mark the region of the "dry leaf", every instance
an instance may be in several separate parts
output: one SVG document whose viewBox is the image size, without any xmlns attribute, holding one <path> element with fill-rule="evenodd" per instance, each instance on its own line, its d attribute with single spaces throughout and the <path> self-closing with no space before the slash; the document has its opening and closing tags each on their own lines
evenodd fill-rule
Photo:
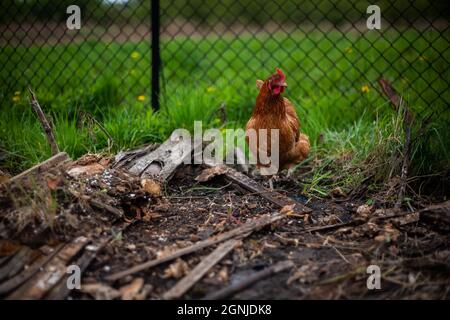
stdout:
<svg viewBox="0 0 450 320">
<path fill-rule="evenodd" d="M 371 212 L 371 211 L 373 207 L 366 204 L 362 205 L 357 208 L 357 214 L 363 218 L 367 218 Z"/>
<path fill-rule="evenodd" d="M 93 175 L 102 173 L 105 168 L 105 167 L 98 163 L 88 164 L 90 165 L 81 166 L 77 166 L 73 167 L 67 171 L 67 174 L 74 178 L 80 177 L 80 176 L 84 175 L 91 176 Z"/>
<path fill-rule="evenodd" d="M 9 174 L 5 173 L 4 172 L 0 170 L 0 184 L 4 183 L 10 180 L 11 176 Z"/>
<path fill-rule="evenodd" d="M 152 211 L 146 210 L 144 208 L 144 214 L 142 218 L 143 221 L 148 222 L 154 219 L 160 218 L 161 216 L 160 214 Z"/>
<path fill-rule="evenodd" d="M 81 291 L 90 295 L 96 299 L 97 300 L 111 300 L 120 297 L 121 295 L 120 291 L 117 290 L 105 284 L 99 283 L 96 283 L 92 284 L 83 284 L 81 287 Z"/>
<path fill-rule="evenodd" d="M 177 259 L 176 261 L 167 268 L 165 269 L 164 273 L 163 278 L 180 278 L 188 273 L 189 269 L 188 265 L 185 261 L 181 259 Z"/>
<path fill-rule="evenodd" d="M 8 240 L 6 240 L 0 239 L 0 257 L 7 256 L 9 256 L 19 251 L 22 247 L 19 243 Z"/>
<path fill-rule="evenodd" d="M 222 175 L 226 173 L 228 169 L 225 165 L 219 165 L 214 167 L 205 169 L 195 178 L 195 180 L 201 182 L 205 182 L 210 180 L 214 177 L 220 175 Z"/>
<path fill-rule="evenodd" d="M 285 205 L 280 211 L 281 214 L 285 214 L 288 215 L 293 213 L 293 209 L 295 205 L 293 204 L 291 205 Z"/>
<path fill-rule="evenodd" d="M 223 283 L 229 282 L 228 281 L 229 277 L 228 274 L 228 268 L 225 266 L 219 271 L 218 276 L 218 280 Z"/>
<path fill-rule="evenodd" d="M 337 187 L 333 189 L 330 193 L 331 197 L 334 198 L 338 198 L 345 197 L 346 195 L 346 193 L 339 187 Z"/>
<path fill-rule="evenodd" d="M 141 180 L 141 185 L 147 193 L 153 196 L 159 197 L 162 196 L 161 186 L 160 183 L 155 180 L 147 178 Z"/>
<path fill-rule="evenodd" d="M 131 283 L 120 288 L 119 290 L 121 294 L 122 300 L 134 300 L 141 290 L 144 284 L 144 279 L 142 278 L 135 278 Z"/>
<path fill-rule="evenodd" d="M 61 180 L 60 178 L 52 175 L 48 175 L 45 177 L 47 184 L 48 188 L 53 191 L 56 190 Z"/>
</svg>

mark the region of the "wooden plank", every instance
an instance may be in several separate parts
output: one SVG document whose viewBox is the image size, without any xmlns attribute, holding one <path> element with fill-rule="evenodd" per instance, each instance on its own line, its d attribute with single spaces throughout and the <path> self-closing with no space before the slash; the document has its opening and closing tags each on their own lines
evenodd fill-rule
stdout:
<svg viewBox="0 0 450 320">
<path fill-rule="evenodd" d="M 0 295 L 2 295 L 10 292 L 21 285 L 28 280 L 33 276 L 51 260 L 59 251 L 63 245 L 58 245 L 51 254 L 42 256 L 43 257 L 38 258 L 36 262 L 35 262 L 16 276 L 0 284 Z"/>
<path fill-rule="evenodd" d="M 193 269 L 181 280 L 173 287 L 163 295 L 163 299 L 174 299 L 179 298 L 183 295 L 196 283 L 216 264 L 232 250 L 239 244 L 243 242 L 240 240 L 232 239 L 225 242 L 220 245 L 210 254 L 206 257 Z"/>
<path fill-rule="evenodd" d="M 68 160 L 70 160 L 69 156 L 65 152 L 61 152 L 44 161 L 34 166 L 15 176 L 9 180 L 4 183 L 10 183 L 15 182 L 25 177 L 28 177 L 34 175 L 38 175 L 47 170 L 51 168 L 55 167 Z"/>
<path fill-rule="evenodd" d="M 245 224 L 237 228 L 196 243 L 190 246 L 178 250 L 164 257 L 148 261 L 112 275 L 105 277 L 106 280 L 115 281 L 126 276 L 148 269 L 155 266 L 175 259 L 180 257 L 200 250 L 235 237 L 248 235 L 254 231 L 271 224 L 284 218 L 288 215 L 292 213 L 292 210 L 283 208 L 280 212 L 271 215 L 267 215 L 245 223 Z"/>
<path fill-rule="evenodd" d="M 284 271 L 291 269 L 294 265 L 293 261 L 287 260 L 276 263 L 276 264 L 257 272 L 249 276 L 242 281 L 234 283 L 224 288 L 206 296 L 203 300 L 215 300 L 224 299 L 233 295 L 247 288 L 255 283 L 268 277 L 278 273 Z"/>
<path fill-rule="evenodd" d="M 33 250 L 27 247 L 22 247 L 19 252 L 16 253 L 7 264 L 6 264 L 0 268 L 0 280 L 6 280 L 14 276 L 18 273 L 23 269 L 25 265 L 31 262 L 33 258 Z"/>
<path fill-rule="evenodd" d="M 32 299 L 34 300 L 43 298 L 45 294 L 57 284 L 66 273 L 67 265 L 76 254 L 82 250 L 89 241 L 86 237 L 79 237 L 70 243 L 65 245 L 45 266 L 44 268 L 37 273 L 37 275 L 29 280 L 6 298 L 9 299 L 15 300 L 20 299 Z"/>
<path fill-rule="evenodd" d="M 103 238 L 102 238 L 94 244 L 92 244 L 88 247 L 92 246 L 95 247 L 95 250 L 85 248 L 83 254 L 74 264 L 80 268 L 81 275 L 87 268 L 97 255 L 106 245 L 112 238 L 112 236 L 108 236 Z M 51 289 L 51 290 L 45 297 L 46 300 L 62 300 L 66 298 L 69 294 L 71 290 L 67 286 L 67 282 L 68 274 L 64 274 L 64 275 L 57 285 Z"/>
</svg>

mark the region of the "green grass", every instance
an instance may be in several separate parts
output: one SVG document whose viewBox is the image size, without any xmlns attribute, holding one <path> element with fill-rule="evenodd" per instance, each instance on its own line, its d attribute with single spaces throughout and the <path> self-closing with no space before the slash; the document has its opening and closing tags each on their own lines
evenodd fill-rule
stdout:
<svg viewBox="0 0 450 320">
<path fill-rule="evenodd" d="M 356 186 L 367 174 L 375 174 L 381 182 L 398 172 L 403 133 L 400 115 L 395 113 L 377 91 L 376 79 L 382 74 L 393 83 L 417 114 L 431 110 L 442 112 L 450 100 L 448 86 L 450 53 L 447 33 L 442 36 L 435 32 L 420 33 L 407 29 L 402 34 L 392 31 L 366 33 L 362 36 L 350 33 L 344 35 L 338 31 L 284 34 L 259 35 L 257 39 L 244 35 L 237 38 L 177 38 L 163 43 L 164 83 L 160 111 L 155 113 L 149 108 L 150 82 L 149 47 L 147 43 L 108 44 L 89 42 L 77 44 L 35 47 L 3 48 L 0 59 L 7 66 L 0 71 L 2 102 L 0 106 L 0 166 L 10 172 L 16 173 L 48 157 L 51 153 L 43 133 L 27 102 L 25 90 L 29 78 L 44 110 L 51 115 L 60 147 L 75 158 L 87 152 L 115 152 L 149 142 L 162 142 L 176 128 L 192 129 L 194 120 L 203 120 L 204 127 L 242 128 L 249 117 L 257 94 L 255 79 L 267 77 L 278 66 L 286 72 L 289 86 L 286 95 L 295 104 L 302 123 L 302 130 L 310 136 L 314 148 L 308 161 L 318 167 L 311 182 L 305 185 L 305 191 L 325 193 L 337 185 L 348 187 Z M 413 163 L 415 175 L 433 172 L 449 168 L 449 134 L 445 117 L 432 117 L 427 129 L 415 143 Z M 112 144 L 108 144 L 108 135 L 92 121 L 80 118 L 80 111 L 87 112 L 100 122 L 112 138 Z M 217 110 L 223 102 L 226 106 L 227 122 L 222 124 Z M 415 121 L 418 128 L 422 119 Z M 185 50 L 178 49 L 182 43 Z M 366 85 L 368 92 L 361 90 Z"/>
</svg>

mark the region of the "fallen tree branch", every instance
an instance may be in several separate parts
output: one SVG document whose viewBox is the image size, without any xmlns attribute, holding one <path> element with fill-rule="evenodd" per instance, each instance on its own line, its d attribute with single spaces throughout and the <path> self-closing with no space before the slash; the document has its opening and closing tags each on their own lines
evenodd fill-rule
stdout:
<svg viewBox="0 0 450 320">
<path fill-rule="evenodd" d="M 181 280 L 173 287 L 163 295 L 163 299 L 174 299 L 179 298 L 183 295 L 196 283 L 216 264 L 239 244 L 242 243 L 241 240 L 232 239 L 225 242 L 220 245 L 210 254 L 205 258 L 187 275 Z"/>
<path fill-rule="evenodd" d="M 52 128 L 49 123 L 44 114 L 36 98 L 34 92 L 30 89 L 32 88 L 28 87 L 28 90 L 31 96 L 29 100 L 30 104 L 37 116 L 46 135 L 48 141 L 50 145 L 52 153 L 52 155 L 56 155 L 59 151 L 59 150 Z"/>
<path fill-rule="evenodd" d="M 255 283 L 268 277 L 286 270 L 291 269 L 294 265 L 293 261 L 287 260 L 277 263 L 267 268 L 253 274 L 243 280 L 243 281 L 232 284 L 220 290 L 206 296 L 201 300 L 217 300 L 224 299 L 233 295 L 247 288 Z"/>
<path fill-rule="evenodd" d="M 217 170 L 225 176 L 226 180 L 233 182 L 248 190 L 257 194 L 269 201 L 277 205 L 282 208 L 288 205 L 290 206 L 294 205 L 293 209 L 294 213 L 298 214 L 302 214 L 307 213 L 313 210 L 296 201 L 291 198 L 284 195 L 275 191 L 269 190 L 265 188 L 258 183 L 254 180 L 244 174 L 239 172 L 232 168 L 225 165 L 215 165 L 217 166 L 208 165 L 210 168 L 205 170 Z"/>
</svg>

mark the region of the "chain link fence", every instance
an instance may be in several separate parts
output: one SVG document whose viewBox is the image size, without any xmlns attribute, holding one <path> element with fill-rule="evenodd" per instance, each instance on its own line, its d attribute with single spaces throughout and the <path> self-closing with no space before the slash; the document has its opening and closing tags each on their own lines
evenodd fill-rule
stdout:
<svg viewBox="0 0 450 320">
<path fill-rule="evenodd" d="M 377 89 L 376 80 L 382 75 L 389 79 L 424 118 L 430 112 L 440 115 L 448 111 L 449 99 L 448 85 L 450 53 L 449 11 L 446 1 L 375 1 L 381 10 L 381 29 L 370 30 L 365 23 L 371 14 L 366 12 L 370 2 L 349 0 L 336 1 L 326 0 L 223 1 L 189 0 L 160 1 L 157 13 L 152 11 L 152 1 L 125 0 L 39 1 L 3 0 L 0 18 L 0 72 L 1 94 L 4 101 L 10 101 L 14 91 L 19 91 L 30 85 L 50 100 L 60 95 L 69 101 L 75 100 L 78 104 L 94 103 L 100 105 L 105 101 L 138 101 L 149 105 L 152 91 L 159 95 L 157 83 L 162 85 L 161 97 L 179 86 L 204 87 L 210 90 L 226 87 L 238 94 L 249 85 L 253 87 L 256 79 L 267 77 L 278 66 L 287 73 L 289 88 L 287 94 L 304 103 L 319 103 L 326 98 L 329 106 L 374 103 L 384 103 L 375 93 Z M 69 30 L 65 24 L 69 15 L 65 10 L 73 3 L 80 7 L 82 24 L 80 30 Z M 152 43 L 152 23 L 157 15 L 159 31 L 158 43 Z M 160 82 L 151 81 L 151 73 Z"/>
</svg>

